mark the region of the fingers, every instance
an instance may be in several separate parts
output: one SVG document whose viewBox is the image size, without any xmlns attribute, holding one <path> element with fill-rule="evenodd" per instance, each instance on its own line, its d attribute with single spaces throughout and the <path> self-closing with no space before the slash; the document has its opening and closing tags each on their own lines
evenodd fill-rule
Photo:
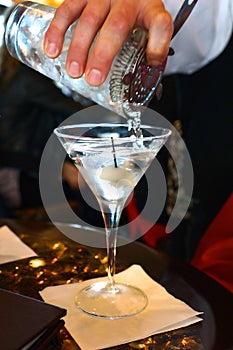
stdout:
<svg viewBox="0 0 233 350">
<path fill-rule="evenodd" d="M 164 8 L 162 0 L 121 0 L 65 0 L 64 2 L 56 12 L 55 16 L 45 36 L 45 51 L 49 57 L 57 57 L 61 50 L 65 33 L 70 24 L 78 18 L 78 23 L 75 29 L 67 56 L 66 68 L 69 75 L 75 78 L 81 77 L 85 72 L 85 77 L 88 83 L 95 86 L 100 85 L 106 78 L 114 58 L 130 32 L 135 26 L 140 25 L 147 29 L 149 34 L 147 49 L 147 58 L 149 63 L 153 65 L 157 65 L 162 63 L 168 53 L 169 45 L 173 30 L 172 21 L 171 17 Z"/>
<path fill-rule="evenodd" d="M 44 48 L 45 52 L 49 57 L 53 58 L 57 57 L 60 53 L 62 49 L 65 34 L 69 26 L 80 16 L 82 11 L 86 4 L 86 0 L 78 0 L 80 1 L 72 0 L 65 0 L 62 5 L 56 11 L 53 19 L 45 35 L 44 40 Z"/>
<path fill-rule="evenodd" d="M 154 6 L 155 1 L 151 2 L 147 1 L 147 6 L 144 6 L 143 10 L 140 11 L 140 15 L 138 20 L 142 26 L 148 29 L 148 42 L 146 51 L 148 63 L 156 66 L 162 64 L 166 58 L 169 50 L 170 42 L 172 36 L 173 30 L 173 23 L 172 18 L 168 12 L 165 9 L 162 3 L 157 1 L 157 6 Z"/>
<path fill-rule="evenodd" d="M 157 15 L 156 19 L 150 27 L 149 30 L 149 37 L 147 47 L 147 59 L 149 64 L 157 66 L 163 63 L 167 56 L 169 50 L 171 37 L 173 32 L 173 25 L 171 17 L 166 11 Z"/>
<path fill-rule="evenodd" d="M 124 0 L 125 1 L 117 1 L 113 3 L 110 11 L 100 31 L 92 50 L 86 65 L 86 70 L 85 70 L 87 82 L 92 85 L 98 85 L 102 83 L 106 78 L 111 65 L 114 58 L 129 34 L 133 27 L 135 22 L 135 14 L 133 10 L 134 4 L 132 5 L 131 3 Z"/>
<path fill-rule="evenodd" d="M 139 1 L 135 5 L 135 1 L 125 0 L 124 1 L 116 0 L 112 5 L 109 13 L 104 22 L 86 65 L 86 79 L 90 85 L 100 85 L 106 78 L 114 58 L 125 40 L 135 25 L 140 25 L 147 29 L 149 34 L 147 48 L 147 59 L 149 64 L 158 66 L 166 59 L 168 52 L 173 31 L 173 25 L 171 16 L 165 9 L 161 1 L 149 0 Z"/>
<path fill-rule="evenodd" d="M 109 11 L 109 0 L 103 0 L 100 2 L 95 1 L 89 1 L 89 2 L 83 11 L 82 15 L 79 19 L 73 35 L 67 57 L 66 67 L 68 72 L 72 77 L 77 78 L 83 75 L 86 69 L 87 58 L 89 54 L 90 49 L 94 40 L 99 29 L 102 25 Z M 98 80 L 98 74 L 96 71 L 98 70 L 98 56 L 96 60 L 97 64 L 94 72 L 91 73 L 94 78 L 94 80 L 97 79 L 97 83 L 101 84 L 103 80 Z M 89 55 L 93 57 L 93 54 Z M 104 46 L 104 43 L 101 44 Z"/>
</svg>

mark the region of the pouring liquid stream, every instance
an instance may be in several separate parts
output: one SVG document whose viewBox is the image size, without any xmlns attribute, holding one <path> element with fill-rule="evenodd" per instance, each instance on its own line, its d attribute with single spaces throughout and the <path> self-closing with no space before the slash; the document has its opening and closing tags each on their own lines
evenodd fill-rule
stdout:
<svg viewBox="0 0 233 350">
<path fill-rule="evenodd" d="M 128 122 L 128 130 L 138 139 L 142 136 L 141 125 L 141 112 L 138 112 L 137 115 L 137 117 L 133 119 L 128 119 L 127 124 Z"/>
</svg>

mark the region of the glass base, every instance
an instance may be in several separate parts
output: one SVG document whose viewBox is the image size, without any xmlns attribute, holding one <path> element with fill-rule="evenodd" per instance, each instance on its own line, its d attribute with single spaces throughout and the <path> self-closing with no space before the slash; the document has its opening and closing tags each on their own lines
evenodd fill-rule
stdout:
<svg viewBox="0 0 233 350">
<path fill-rule="evenodd" d="M 78 292 L 75 298 L 75 303 L 78 308 L 87 313 L 93 316 L 107 318 L 121 318 L 129 316 L 135 315 L 144 310 L 147 305 L 148 301 L 147 297 L 144 292 L 139 289 L 139 288 L 124 284 L 115 284 L 114 287 L 109 286 L 107 282 L 99 282 L 92 284 Z"/>
</svg>

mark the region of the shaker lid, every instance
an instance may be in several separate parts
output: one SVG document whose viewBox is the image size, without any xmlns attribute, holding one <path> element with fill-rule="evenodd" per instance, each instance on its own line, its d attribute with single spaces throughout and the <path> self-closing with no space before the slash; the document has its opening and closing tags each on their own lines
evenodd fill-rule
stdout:
<svg viewBox="0 0 233 350">
<path fill-rule="evenodd" d="M 144 110 L 156 93 L 157 90 L 160 89 L 161 82 L 166 64 L 166 60 L 160 66 L 152 66 L 148 65 L 146 58 L 147 31 L 144 29 L 139 27 L 134 29 L 130 36 L 125 43 L 115 59 L 110 80 L 110 93 L 112 101 L 116 103 L 122 104 L 122 113 L 128 118 L 135 118 Z"/>
</svg>

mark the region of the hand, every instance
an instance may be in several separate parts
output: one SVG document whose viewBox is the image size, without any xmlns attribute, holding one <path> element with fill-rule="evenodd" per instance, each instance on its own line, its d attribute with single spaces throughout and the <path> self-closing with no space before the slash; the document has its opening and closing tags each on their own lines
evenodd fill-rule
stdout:
<svg viewBox="0 0 233 350">
<path fill-rule="evenodd" d="M 67 55 L 66 69 L 70 76 L 74 78 L 80 78 L 85 72 L 85 78 L 89 84 L 97 86 L 103 83 L 106 78 L 114 58 L 125 40 L 131 31 L 136 26 L 142 26 L 148 30 L 147 58 L 149 64 L 154 65 L 160 65 L 166 57 L 169 49 L 169 45 L 173 30 L 172 19 L 170 15 L 165 9 L 162 0 L 77 0 L 65 0 L 62 5 L 58 8 L 45 36 L 44 47 L 46 53 L 49 57 L 54 58 L 60 54 L 62 47 L 65 33 L 69 26 L 78 18 L 78 23 L 74 31 L 73 37 Z M 93 41 L 99 30 L 99 34 L 92 48 L 90 55 L 87 56 Z"/>
</svg>

